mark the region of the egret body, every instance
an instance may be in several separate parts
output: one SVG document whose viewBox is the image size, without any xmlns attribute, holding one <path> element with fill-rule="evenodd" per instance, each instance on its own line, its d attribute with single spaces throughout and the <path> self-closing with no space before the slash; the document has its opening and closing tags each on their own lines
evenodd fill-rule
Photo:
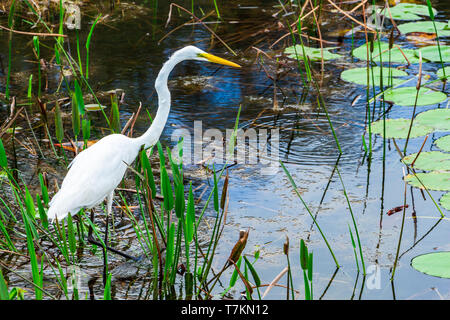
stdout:
<svg viewBox="0 0 450 320">
<path fill-rule="evenodd" d="M 75 216 L 82 208 L 91 209 L 107 198 L 107 215 L 111 212 L 114 191 L 121 181 L 129 165 L 135 160 L 142 146 L 149 148 L 156 144 L 164 128 L 169 114 L 171 102 L 169 89 L 167 85 L 169 74 L 177 64 L 185 60 L 208 61 L 235 67 L 239 67 L 239 65 L 207 53 L 200 49 L 193 46 L 188 46 L 175 52 L 163 66 L 156 79 L 155 86 L 158 96 L 158 108 L 156 116 L 152 124 L 142 136 L 136 138 L 132 138 L 119 134 L 113 134 L 106 136 L 90 147 L 79 153 L 73 160 L 69 166 L 69 170 L 59 190 L 51 200 L 47 216 L 52 221 L 56 218 L 60 220 L 70 214 Z"/>
</svg>

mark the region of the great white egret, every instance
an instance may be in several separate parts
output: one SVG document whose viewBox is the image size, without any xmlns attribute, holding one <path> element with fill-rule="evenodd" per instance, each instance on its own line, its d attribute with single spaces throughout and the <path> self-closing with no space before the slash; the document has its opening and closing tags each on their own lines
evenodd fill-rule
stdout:
<svg viewBox="0 0 450 320">
<path fill-rule="evenodd" d="M 167 85 L 169 74 L 177 64 L 185 60 L 207 61 L 235 67 L 241 67 L 234 63 L 205 52 L 195 46 L 187 46 L 175 52 L 163 66 L 156 79 L 155 86 L 158 96 L 158 108 L 156 116 L 152 124 L 144 134 L 136 138 L 132 138 L 119 134 L 112 134 L 103 138 L 93 145 L 78 154 L 69 165 L 69 170 L 63 181 L 60 189 L 51 200 L 49 209 L 47 213 L 48 219 L 52 222 L 56 217 L 59 221 L 69 214 L 76 215 L 82 208 L 91 209 L 107 198 L 107 225 L 108 217 L 111 212 L 114 191 L 121 181 L 127 168 L 136 158 L 142 146 L 149 148 L 156 144 L 163 130 L 167 120 L 171 105 L 170 92 Z"/>
</svg>

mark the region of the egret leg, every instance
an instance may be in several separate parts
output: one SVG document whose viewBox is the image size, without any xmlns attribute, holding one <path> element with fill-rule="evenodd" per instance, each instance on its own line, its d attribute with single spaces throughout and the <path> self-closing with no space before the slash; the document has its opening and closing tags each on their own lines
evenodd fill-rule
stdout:
<svg viewBox="0 0 450 320">
<path fill-rule="evenodd" d="M 106 248 L 106 249 L 123 257 L 132 260 L 137 261 L 140 259 L 139 258 L 128 255 L 128 254 L 111 247 L 107 246 L 105 242 Z M 88 242 L 95 245 L 103 248 L 103 245 L 93 237 L 93 231 L 91 226 L 89 226 L 88 235 Z M 91 210 L 90 219 L 93 224 L 95 217 L 94 212 L 95 211 Z"/>
<path fill-rule="evenodd" d="M 108 243 L 109 221 L 109 217 L 112 212 L 112 205 L 114 192 L 111 192 L 109 196 L 108 194 L 107 201 L 107 212 L 105 226 L 105 230 L 104 235 L 105 233 L 104 239 L 104 243 L 105 245 L 103 249 L 103 258 L 104 262 L 103 271 L 103 284 L 106 285 L 107 273 L 107 248 L 106 248 Z"/>
</svg>

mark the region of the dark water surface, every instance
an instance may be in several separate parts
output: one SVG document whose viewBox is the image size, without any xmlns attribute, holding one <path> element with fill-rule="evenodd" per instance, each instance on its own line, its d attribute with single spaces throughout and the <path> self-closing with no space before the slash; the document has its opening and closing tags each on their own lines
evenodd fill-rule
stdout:
<svg viewBox="0 0 450 320">
<path fill-rule="evenodd" d="M 450 298 L 450 281 L 416 272 L 410 265 L 411 258 L 424 253 L 450 250 L 448 218 L 438 222 L 439 213 L 427 195 L 425 200 L 418 189 L 407 188 L 406 220 L 401 249 L 401 256 L 394 283 L 390 281 L 390 272 L 394 262 L 402 217 L 402 212 L 387 217 L 387 210 L 403 204 L 404 188 L 402 165 L 392 142 L 388 143 L 384 173 L 382 138 L 373 136 L 374 159 L 368 163 L 362 146 L 365 118 L 365 88 L 340 81 L 339 74 L 350 66 L 364 66 L 364 62 L 351 62 L 351 36 L 338 37 L 336 30 L 350 30 L 352 25 L 328 11 L 323 19 L 322 33 L 345 58 L 326 63 L 321 91 L 343 152 L 339 162 L 339 167 L 359 228 L 368 274 L 364 282 L 362 275 L 357 273 L 348 227 L 352 222 L 339 178 L 334 174 L 319 211 L 317 220 L 328 239 L 341 266 L 337 273 L 333 260 L 316 228 L 311 229 L 312 221 L 281 168 L 273 174 L 264 174 L 264 164 L 239 164 L 230 168 L 229 203 L 227 222 L 213 267 L 220 269 L 237 239 L 240 230 L 250 228 L 250 235 L 245 252 L 250 255 L 259 248 L 261 255 L 255 266 L 263 283 L 269 283 L 287 266 L 282 246 L 288 236 L 295 288 L 303 292 L 303 279 L 299 263 L 299 240 L 308 239 L 308 248 L 314 252 L 314 298 L 333 299 L 431 299 Z M 95 92 L 121 88 L 125 93 L 125 103 L 121 105 L 121 121 L 123 126 L 141 102 L 154 115 L 157 101 L 153 83 L 161 66 L 176 49 L 191 44 L 242 65 L 241 70 L 198 62 L 184 62 L 175 68 L 169 85 L 172 96 L 171 112 L 161 140 L 163 145 L 173 147 L 172 134 L 176 129 L 185 128 L 193 132 L 195 120 L 201 120 L 203 129 L 217 129 L 224 133 L 233 128 L 238 110 L 242 105 L 240 128 L 278 128 L 280 133 L 279 157 L 286 165 L 312 212 L 316 213 L 338 157 L 338 151 L 323 110 L 317 106 L 315 88 L 305 92 L 295 61 L 279 56 L 283 64 L 276 97 L 281 111 L 273 112 L 274 85 L 257 61 L 255 46 L 272 56 L 280 53 L 289 42 L 290 36 L 272 48 L 268 47 L 285 33 L 277 29 L 274 16 L 276 1 L 218 1 L 223 21 L 207 24 L 237 52 L 235 57 L 201 25 L 184 26 L 158 43 L 165 34 L 186 21 L 186 15 L 179 17 L 175 9 L 169 26 L 165 28 L 169 7 L 168 2 L 159 1 L 155 10 L 153 1 L 137 2 L 141 7 L 120 5 L 110 12 L 106 1 L 87 9 L 83 17 L 82 40 L 99 10 L 109 17 L 95 29 L 91 44 L 90 83 Z M 25 96 L 28 76 L 36 71 L 30 38 L 14 36 L 14 44 L 12 94 Z M 19 169 L 33 176 L 41 163 L 24 149 L 18 148 Z M 98 138 L 108 133 L 102 115 L 92 115 L 94 125 L 93 134 Z M 450 16 L 448 1 L 433 1 L 434 7 L 439 11 L 438 20 L 446 21 Z M 413 108 L 394 106 L 389 113 L 390 118 L 410 117 Z M 140 294 L 118 280 L 116 296 L 123 297 L 125 290 L 131 300 Z M 144 132 L 149 125 L 146 114 L 142 113 L 136 124 L 135 135 Z M 0 37 L 0 54 L 5 65 L 8 45 L 8 36 L 3 32 Z M 214 10 L 213 0 L 194 1 L 198 12 Z M 274 288 L 267 297 L 274 299 L 285 299 L 286 288 Z M 420 149 L 422 137 L 410 141 L 408 149 L 411 153 Z M 276 73 L 276 63 L 264 57 L 266 70 L 272 74 Z M 431 134 L 423 150 L 432 148 L 432 142 L 443 134 Z M 63 167 L 49 173 L 60 181 L 64 175 Z M 100 267 L 100 259 L 86 262 L 86 269 Z M 395 40 L 397 44 L 414 47 L 404 36 Z M 0 106 L 1 120 L 8 116 L 8 105 Z M 187 165 L 188 172 L 202 172 L 200 165 Z M 440 67 L 430 62 L 425 70 L 432 74 Z M 355 37 L 355 47 L 364 43 L 363 33 Z M 205 179 L 196 178 L 196 184 L 212 182 L 212 176 Z M 417 73 L 417 66 L 412 66 L 406 71 L 413 76 Z M 58 79 L 51 77 L 49 87 L 55 89 Z M 236 298 L 243 288 L 238 285 L 233 293 Z M 320 73 L 320 63 L 313 63 L 314 71 Z M 418 113 L 437 106 L 418 107 Z M 223 276 L 225 288 L 231 273 Z M 0 86 L 3 93 L 5 83 L 2 76 Z M 438 200 L 442 193 L 430 192 Z M 357 104 L 351 105 L 357 96 L 361 96 Z M 70 113 L 70 106 L 64 106 L 64 112 Z M 184 6 L 189 9 L 191 1 L 185 1 Z M 75 53 L 75 43 L 71 42 L 71 50 Z M 412 220 L 413 209 L 418 217 Z M 50 53 L 43 47 L 43 55 Z M 4 16 L 1 24 L 7 25 Z M 284 277 L 279 284 L 287 283 Z M 445 101 L 440 107 L 448 107 Z"/>
</svg>

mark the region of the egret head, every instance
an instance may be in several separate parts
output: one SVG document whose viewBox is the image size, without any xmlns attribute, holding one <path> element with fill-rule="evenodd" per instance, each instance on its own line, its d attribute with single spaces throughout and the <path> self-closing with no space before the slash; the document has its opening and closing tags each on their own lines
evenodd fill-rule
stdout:
<svg viewBox="0 0 450 320">
<path fill-rule="evenodd" d="M 239 67 L 241 66 L 237 64 L 222 58 L 215 56 L 204 51 L 194 46 L 187 46 L 183 48 L 174 53 L 177 55 L 181 55 L 180 56 L 183 60 L 190 59 L 188 60 L 206 61 L 224 65 L 241 68 Z"/>
</svg>

